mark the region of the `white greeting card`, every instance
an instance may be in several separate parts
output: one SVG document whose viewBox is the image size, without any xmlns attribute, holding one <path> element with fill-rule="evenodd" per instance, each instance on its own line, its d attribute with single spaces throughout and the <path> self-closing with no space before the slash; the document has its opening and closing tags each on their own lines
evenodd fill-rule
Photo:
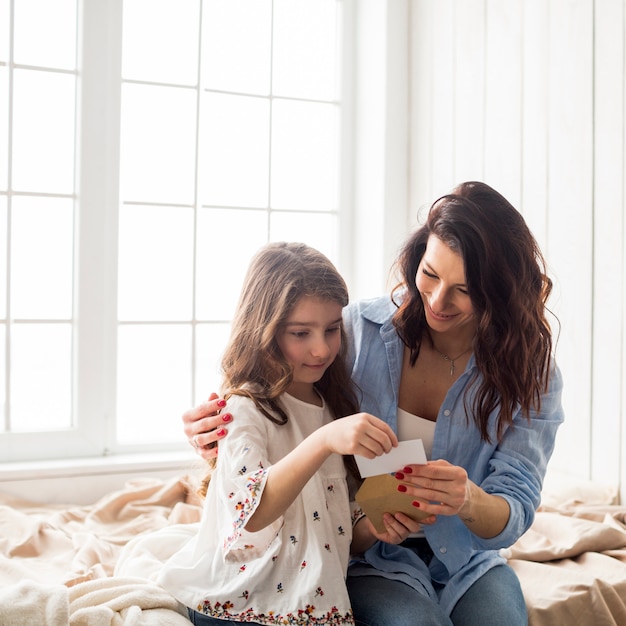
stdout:
<svg viewBox="0 0 626 626">
<path fill-rule="evenodd" d="M 365 457 L 355 456 L 357 465 L 363 478 L 400 471 L 407 465 L 418 464 L 426 464 L 427 460 L 422 440 L 416 438 L 415 440 L 403 441 L 399 443 L 398 447 L 394 448 L 388 453 L 384 454 L 373 459 L 366 459 Z"/>
</svg>

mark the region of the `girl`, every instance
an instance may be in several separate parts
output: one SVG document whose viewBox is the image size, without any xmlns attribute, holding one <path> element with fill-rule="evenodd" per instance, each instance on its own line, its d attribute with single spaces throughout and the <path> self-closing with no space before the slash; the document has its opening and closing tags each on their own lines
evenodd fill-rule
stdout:
<svg viewBox="0 0 626 626">
<path fill-rule="evenodd" d="M 344 281 L 326 256 L 302 244 L 270 243 L 254 257 L 246 277 L 222 365 L 224 378 L 222 392 L 238 416 L 223 444 L 209 482 L 199 534 L 167 562 L 158 582 L 188 607 L 191 621 L 196 624 L 250 623 L 267 624 L 354 624 L 345 584 L 353 521 L 359 518 L 358 508 L 349 504 L 347 475 L 357 477 L 350 463 L 339 455 L 359 454 L 371 459 L 396 447 L 397 439 L 390 427 L 374 416 L 356 412 L 357 404 L 343 360 L 342 310 L 349 300 Z"/>
</svg>

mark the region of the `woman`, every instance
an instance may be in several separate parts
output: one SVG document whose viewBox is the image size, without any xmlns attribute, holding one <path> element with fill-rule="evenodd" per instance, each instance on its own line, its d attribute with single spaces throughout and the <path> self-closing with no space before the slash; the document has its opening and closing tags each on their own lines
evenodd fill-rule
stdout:
<svg viewBox="0 0 626 626">
<path fill-rule="evenodd" d="M 427 512 L 437 516 L 437 522 L 422 528 L 399 516 L 388 517 L 388 531 L 406 539 L 401 545 L 364 543 L 349 570 L 348 587 L 357 624 L 414 624 L 495 625 L 528 623 L 520 582 L 497 551 L 514 543 L 530 526 L 539 503 L 543 479 L 563 414 L 560 401 L 562 379 L 552 359 L 552 335 L 546 316 L 546 302 L 552 288 L 541 253 L 521 215 L 502 195 L 481 182 L 466 182 L 432 204 L 426 223 L 408 239 L 397 261 L 401 282 L 390 296 L 353 304 L 343 310 L 353 379 L 361 392 L 360 409 L 384 419 L 402 439 L 422 438 L 430 463 L 408 466 L 396 476 L 412 486 L 399 485 Z M 210 412 L 221 400 L 216 399 L 183 415 L 187 437 L 195 437 L 200 447 L 216 440 Z"/>
</svg>

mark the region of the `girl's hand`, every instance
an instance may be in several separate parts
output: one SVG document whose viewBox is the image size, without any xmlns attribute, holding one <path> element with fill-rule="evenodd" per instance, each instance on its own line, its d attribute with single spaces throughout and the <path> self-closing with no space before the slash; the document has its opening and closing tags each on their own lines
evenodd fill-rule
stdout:
<svg viewBox="0 0 626 626">
<path fill-rule="evenodd" d="M 201 404 L 185 412 L 182 417 L 184 431 L 190 443 L 201 457 L 206 460 L 217 457 L 217 441 L 227 435 L 227 429 L 223 426 L 234 419 L 230 413 L 219 413 L 226 405 L 226 401 L 218 397 L 217 393 L 211 393 L 208 401 Z"/>
<path fill-rule="evenodd" d="M 383 517 L 386 533 L 378 533 L 367 517 L 365 518 L 369 527 L 371 534 L 377 539 L 384 542 L 394 544 L 400 544 L 411 534 L 419 531 L 421 525 L 432 525 L 436 520 L 436 516 L 432 515 L 418 523 L 407 515 L 401 512 L 398 512 L 393 515 L 389 513 L 384 513 Z"/>
<path fill-rule="evenodd" d="M 378 533 L 368 518 L 364 517 L 358 521 L 353 530 L 353 538 L 351 546 L 352 551 L 356 553 L 363 552 L 373 545 L 377 540 L 396 545 L 400 544 L 411 534 L 419 531 L 421 525 L 432 525 L 436 520 L 436 516 L 432 515 L 418 523 L 403 512 L 398 512 L 393 515 L 389 513 L 382 515 L 386 530 L 384 533 Z"/>
<path fill-rule="evenodd" d="M 380 419 L 367 413 L 360 413 L 337 419 L 321 428 L 317 431 L 323 439 L 324 444 L 329 452 L 345 455 L 359 455 L 370 459 L 388 452 L 398 445 L 398 440 L 392 429 Z"/>
</svg>

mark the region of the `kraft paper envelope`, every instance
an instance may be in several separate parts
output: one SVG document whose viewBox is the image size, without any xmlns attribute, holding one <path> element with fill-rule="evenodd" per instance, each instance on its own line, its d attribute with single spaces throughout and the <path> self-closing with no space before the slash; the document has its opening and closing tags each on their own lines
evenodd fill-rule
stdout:
<svg viewBox="0 0 626 626">
<path fill-rule="evenodd" d="M 397 490 L 398 485 L 402 482 L 389 474 L 367 477 L 362 484 L 356 495 L 356 501 L 378 532 L 385 533 L 385 527 L 383 521 L 383 514 L 387 512 L 393 515 L 397 512 L 403 512 L 414 520 L 419 521 L 431 515 L 412 505 L 415 498 Z"/>
<path fill-rule="evenodd" d="M 430 515 L 412 505 L 415 498 L 397 490 L 398 486 L 402 482 L 389 473 L 401 470 L 405 466 L 411 464 L 423 464 L 427 462 L 422 440 L 403 441 L 389 453 L 371 460 L 356 456 L 355 458 L 361 474 L 365 479 L 356 495 L 356 501 L 379 533 L 385 532 L 382 515 L 386 512 L 393 514 L 397 512 L 402 512 L 418 522 Z"/>
</svg>

